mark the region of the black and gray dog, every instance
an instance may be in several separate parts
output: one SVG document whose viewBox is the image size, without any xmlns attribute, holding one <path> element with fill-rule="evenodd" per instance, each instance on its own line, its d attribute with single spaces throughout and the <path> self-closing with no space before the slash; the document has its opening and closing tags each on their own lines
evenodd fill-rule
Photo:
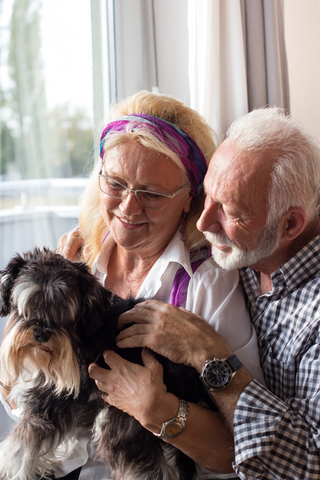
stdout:
<svg viewBox="0 0 320 480">
<path fill-rule="evenodd" d="M 117 333 L 117 320 L 120 314 L 134 307 L 137 301 L 130 299 L 124 300 L 102 286 L 84 263 L 73 263 L 47 249 L 35 249 L 22 255 L 17 254 L 0 274 L 0 316 L 9 316 L 0 350 L 0 380 L 7 385 L 14 385 L 8 398 L 22 408 L 22 416 L 0 444 L 0 480 L 31 480 L 48 477 L 55 463 L 59 462 L 63 444 L 81 432 L 95 430 L 99 444 L 98 455 L 107 464 L 111 466 L 117 480 L 192 480 L 195 476 L 195 463 L 181 452 L 142 427 L 134 418 L 104 402 L 94 382 L 88 375 L 89 364 L 100 359 L 101 366 L 107 367 L 101 360 L 101 352 L 110 348 L 132 362 L 141 363 L 141 349 L 117 349 L 115 341 Z M 191 368 L 173 363 L 163 357 L 156 355 L 164 368 L 164 381 L 169 392 L 187 401 L 205 404 L 210 408 L 214 407 L 196 371 Z"/>
</svg>

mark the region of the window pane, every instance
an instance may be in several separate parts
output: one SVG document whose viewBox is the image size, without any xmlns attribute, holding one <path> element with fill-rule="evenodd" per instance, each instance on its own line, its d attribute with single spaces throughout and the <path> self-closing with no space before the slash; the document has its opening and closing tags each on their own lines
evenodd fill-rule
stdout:
<svg viewBox="0 0 320 480">
<path fill-rule="evenodd" d="M 91 27 L 90 0 L 0 0 L 0 183 L 0 269 L 15 251 L 24 251 L 36 245 L 40 247 L 45 245 L 55 249 L 57 239 L 77 221 L 78 209 L 78 200 L 86 182 L 84 168 L 93 152 L 93 137 Z"/>
<path fill-rule="evenodd" d="M 0 40 L 1 84 L 1 140 L 0 177 L 2 181 L 29 179 L 72 177 L 84 176 L 83 169 L 92 148 L 93 137 L 92 130 L 92 73 L 91 50 L 90 0 L 60 0 L 0 0 L 0 20 L 1 36 Z M 17 199 L 1 197 L 1 209 L 16 205 Z M 71 201 L 61 198 L 59 203 Z M 35 199 L 30 198 L 28 202 L 34 203 Z"/>
</svg>

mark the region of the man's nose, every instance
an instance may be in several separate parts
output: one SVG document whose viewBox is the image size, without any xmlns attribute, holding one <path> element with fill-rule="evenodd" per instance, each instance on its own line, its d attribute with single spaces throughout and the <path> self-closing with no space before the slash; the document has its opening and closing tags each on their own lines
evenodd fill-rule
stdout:
<svg viewBox="0 0 320 480">
<path fill-rule="evenodd" d="M 218 207 L 219 207 L 218 203 L 214 202 L 209 202 L 211 203 L 206 202 L 202 213 L 200 217 L 197 222 L 197 227 L 199 231 L 205 232 L 205 231 L 214 233 L 219 232 L 222 228 L 220 221 Z"/>
</svg>

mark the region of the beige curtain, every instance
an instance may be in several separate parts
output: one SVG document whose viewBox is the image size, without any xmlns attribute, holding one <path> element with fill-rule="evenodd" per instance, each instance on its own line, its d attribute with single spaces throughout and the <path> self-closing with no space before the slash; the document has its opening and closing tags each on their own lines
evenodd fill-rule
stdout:
<svg viewBox="0 0 320 480">
<path fill-rule="evenodd" d="M 244 26 L 244 38 L 246 57 L 246 63 L 248 90 L 248 106 L 249 110 L 268 104 L 281 106 L 288 110 L 290 107 L 288 74 L 286 53 L 284 35 L 284 7 L 283 0 L 241 0 Z"/>
<path fill-rule="evenodd" d="M 289 110 L 289 90 L 284 35 L 283 0 L 189 0 L 188 7 L 189 51 L 189 69 L 191 106 L 201 113 L 210 123 L 217 132 L 223 135 L 232 121 L 253 108 L 269 104 L 282 106 Z"/>
</svg>

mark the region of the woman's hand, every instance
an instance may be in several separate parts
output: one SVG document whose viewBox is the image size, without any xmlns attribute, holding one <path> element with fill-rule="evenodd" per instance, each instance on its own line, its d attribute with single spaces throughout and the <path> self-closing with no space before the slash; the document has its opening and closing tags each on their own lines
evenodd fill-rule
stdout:
<svg viewBox="0 0 320 480">
<path fill-rule="evenodd" d="M 101 368 L 94 363 L 89 366 L 89 376 L 94 379 L 100 391 L 106 394 L 102 397 L 110 404 L 127 413 L 137 419 L 144 427 L 153 432 L 158 433 L 163 422 L 175 416 L 178 409 L 179 403 L 178 399 L 173 395 L 168 393 L 166 387 L 163 382 L 163 370 L 162 366 L 155 358 L 149 350 L 144 348 L 142 351 L 142 356 L 143 366 L 129 362 L 121 357 L 113 351 L 107 351 L 103 354 L 105 361 L 111 370 Z"/>
<path fill-rule="evenodd" d="M 177 363 L 195 367 L 200 372 L 206 360 L 214 357 L 225 358 L 233 354 L 230 348 L 225 342 L 213 329 L 207 322 L 200 317 L 182 308 L 177 307 L 154 300 L 149 300 L 138 304 L 131 310 L 121 315 L 118 321 L 118 328 L 122 330 L 117 338 L 117 346 L 121 348 L 147 347 Z M 126 325 L 133 323 L 130 327 L 123 329 Z"/>
<path fill-rule="evenodd" d="M 104 351 L 104 357 L 111 370 L 104 369 L 95 364 L 89 365 L 89 374 L 95 381 L 100 391 L 104 393 L 103 398 L 111 405 L 116 407 L 134 417 L 147 429 L 154 433 L 160 433 L 162 424 L 167 421 L 176 417 L 179 406 L 179 399 L 172 394 L 168 393 L 163 381 L 163 370 L 161 365 L 147 348 L 143 348 L 142 353 L 143 366 L 128 362 L 113 351 Z M 168 441 L 201 465 L 212 471 L 224 473 L 232 472 L 233 450 L 233 435 L 226 426 L 224 418 L 220 414 L 189 402 L 189 413 L 183 434 Z"/>
<path fill-rule="evenodd" d="M 61 237 L 58 241 L 58 244 L 55 252 L 61 255 L 65 258 L 72 261 L 79 261 L 81 254 L 81 247 L 83 242 L 79 230 L 79 225 L 69 232 Z"/>
</svg>

